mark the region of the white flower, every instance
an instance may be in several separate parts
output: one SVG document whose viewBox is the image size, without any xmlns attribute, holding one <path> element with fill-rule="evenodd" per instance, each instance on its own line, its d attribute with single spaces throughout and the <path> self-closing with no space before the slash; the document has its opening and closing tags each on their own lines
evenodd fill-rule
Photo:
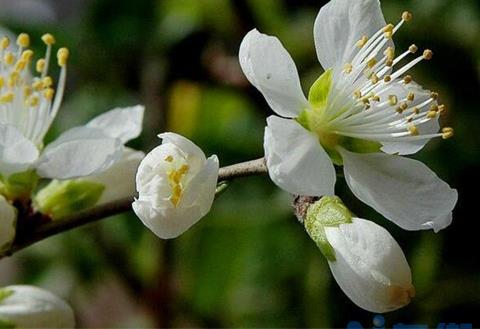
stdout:
<svg viewBox="0 0 480 329">
<path fill-rule="evenodd" d="M 439 134 L 438 116 L 445 111 L 445 106 L 437 104 L 438 94 L 424 90 L 408 76 L 402 76 L 412 67 L 423 60 L 431 58 L 432 52 L 427 50 L 403 67 L 399 67 L 399 62 L 418 49 L 414 45 L 395 59 L 392 36 L 412 14 L 404 12 L 401 21 L 395 26 L 386 24 L 378 0 L 332 0 L 320 10 L 314 26 L 314 37 L 319 61 L 326 70 L 310 89 L 308 100 L 303 94 L 295 64 L 278 39 L 252 30 L 245 37 L 240 48 L 239 58 L 243 71 L 251 83 L 261 92 L 272 109 L 278 114 L 289 119 L 271 116 L 267 119 L 264 144 L 266 159 L 271 179 L 280 187 L 294 194 L 315 196 L 333 195 L 336 178 L 334 164 L 343 165 L 347 182 L 357 197 L 406 230 L 433 229 L 437 231 L 449 225 L 452 218 L 451 212 L 457 202 L 457 192 L 440 179 L 428 168 L 417 161 L 404 158 L 392 154 L 408 155 L 417 152 L 433 137 L 449 138 L 454 134 L 452 128 L 445 128 Z"/>
<path fill-rule="evenodd" d="M 4 197 L 0 195 L 0 252 L 2 252 L 9 248 L 15 237 L 16 229 L 17 211 Z"/>
<path fill-rule="evenodd" d="M 352 218 L 352 223 L 341 224 L 337 227 L 325 227 L 326 238 L 335 252 L 336 261 L 329 261 L 330 268 L 337 282 L 345 294 L 358 306 L 371 312 L 382 313 L 395 310 L 408 304 L 415 294 L 415 290 L 412 284 L 410 267 L 399 245 L 385 229 L 373 222 L 358 218 Z"/>
<path fill-rule="evenodd" d="M 59 49 L 57 55 L 58 64 L 61 68 L 56 95 L 53 86 L 53 79 L 47 75 L 54 37 L 47 33 L 41 38 L 47 47 L 45 57 L 36 61 L 35 66 L 38 76 L 32 77 L 29 67 L 32 61 L 33 53 L 28 47 L 30 42 L 29 35 L 21 33 L 17 39 L 18 50 L 10 47 L 10 40 L 6 37 L 0 40 L 0 57 L 2 61 L 0 68 L 0 173 L 5 176 L 33 169 L 42 177 L 64 179 L 90 175 L 103 171 L 120 159 L 123 149 L 123 144 L 140 134 L 144 108 L 140 106 L 122 109 L 115 109 L 99 116 L 84 126 L 73 128 L 65 132 L 44 148 L 43 140 L 58 112 L 62 99 L 65 85 L 67 60 L 69 55 L 68 49 L 64 48 Z"/>
<path fill-rule="evenodd" d="M 185 137 L 172 133 L 164 133 L 157 136 L 163 139 L 162 144 L 149 152 L 139 166 L 136 177 L 136 185 L 139 196 L 132 204 L 133 209 L 142 222 L 158 236 L 165 239 L 177 237 L 193 225 L 209 212 L 214 199 L 218 175 L 219 165 L 217 156 L 213 155 L 207 159 L 201 149 Z"/>
<path fill-rule="evenodd" d="M 32 286 L 18 285 L 14 285 L 0 289 L 0 326 L 5 323 L 5 326 L 11 325 L 15 328 L 73 328 L 75 325 L 74 315 L 72 310 L 68 304 L 48 291 Z"/>
</svg>

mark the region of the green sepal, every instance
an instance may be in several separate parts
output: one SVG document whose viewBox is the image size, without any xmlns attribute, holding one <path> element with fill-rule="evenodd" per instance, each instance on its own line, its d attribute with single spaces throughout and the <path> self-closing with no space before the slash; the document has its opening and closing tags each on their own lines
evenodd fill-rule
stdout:
<svg viewBox="0 0 480 329">
<path fill-rule="evenodd" d="M 0 317 L 0 329 L 11 329 L 16 328 L 16 325 L 12 322 L 8 320 L 2 319 Z"/>
<path fill-rule="evenodd" d="M 310 130 L 309 123 L 309 115 L 307 111 L 308 110 L 303 110 L 295 120 L 303 127 L 308 130 Z"/>
<path fill-rule="evenodd" d="M 49 216 L 55 220 L 94 206 L 100 198 L 105 188 L 104 184 L 101 184 L 83 179 L 77 179 L 62 181 L 54 180 L 36 194 L 34 201 L 35 205 L 40 212 Z"/>
<path fill-rule="evenodd" d="M 312 239 L 317 245 L 322 253 L 328 260 L 332 262 L 336 260 L 335 251 L 327 239 L 325 231 L 325 227 L 337 227 L 341 224 L 347 224 L 352 222 L 352 214 L 339 198 L 336 196 L 325 196 L 309 206 L 306 216 L 304 220 L 304 225 L 307 232 Z"/>
<path fill-rule="evenodd" d="M 331 89 L 332 83 L 332 77 L 333 71 L 332 69 L 328 69 L 314 82 L 309 91 L 308 100 L 311 105 L 316 109 L 322 109 L 326 106 L 329 94 Z"/>
<path fill-rule="evenodd" d="M 32 191 L 37 185 L 39 177 L 34 170 L 29 170 L 27 171 L 13 174 L 7 177 L 2 177 L 2 183 L 0 187 L 1 193 L 7 198 L 11 200 L 25 200 L 29 199 Z"/>
<path fill-rule="evenodd" d="M 13 295 L 14 291 L 7 288 L 0 288 L 0 303 L 4 302 L 2 301 L 4 300 L 12 295 Z"/>
</svg>

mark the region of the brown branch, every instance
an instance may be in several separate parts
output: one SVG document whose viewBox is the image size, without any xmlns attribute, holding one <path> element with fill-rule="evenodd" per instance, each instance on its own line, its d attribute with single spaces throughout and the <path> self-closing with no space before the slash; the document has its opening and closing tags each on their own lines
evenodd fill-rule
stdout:
<svg viewBox="0 0 480 329">
<path fill-rule="evenodd" d="M 133 201 L 133 196 L 117 200 L 85 210 L 84 210 L 60 220 L 43 222 L 35 227 L 24 230 L 17 230 L 17 236 L 11 247 L 7 250 L 0 254 L 0 258 L 11 255 L 14 253 L 49 237 L 105 218 L 131 210 L 131 205 Z M 241 177 L 266 174 L 267 170 L 264 158 L 249 161 L 221 168 L 220 167 L 218 181 L 226 181 Z"/>
</svg>

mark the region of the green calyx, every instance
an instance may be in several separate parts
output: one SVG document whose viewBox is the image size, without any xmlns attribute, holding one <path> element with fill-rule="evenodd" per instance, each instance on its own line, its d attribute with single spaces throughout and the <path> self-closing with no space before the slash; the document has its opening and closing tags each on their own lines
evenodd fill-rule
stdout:
<svg viewBox="0 0 480 329">
<path fill-rule="evenodd" d="M 67 216 L 94 206 L 100 198 L 105 188 L 104 184 L 101 184 L 83 179 L 77 179 L 62 181 L 54 180 L 36 194 L 34 201 L 35 206 L 40 212 L 49 216 L 55 220 Z"/>
<path fill-rule="evenodd" d="M 13 200 L 25 200 L 29 199 L 33 190 L 37 186 L 38 180 L 38 176 L 34 170 L 24 171 L 26 172 L 17 173 L 13 174 L 7 177 L 2 177 L 0 187 L 0 193 L 8 199 Z"/>
<path fill-rule="evenodd" d="M 327 227 L 337 227 L 341 224 L 347 224 L 352 222 L 352 214 L 338 196 L 325 196 L 309 206 L 304 221 L 304 225 L 307 232 L 311 238 L 317 245 L 327 260 L 332 262 L 336 260 L 334 249 L 328 241 L 326 236 L 325 229 Z"/>
<path fill-rule="evenodd" d="M 13 295 L 14 291 L 7 288 L 0 288 L 0 302 L 1 304 L 4 300 L 12 295 Z"/>
</svg>

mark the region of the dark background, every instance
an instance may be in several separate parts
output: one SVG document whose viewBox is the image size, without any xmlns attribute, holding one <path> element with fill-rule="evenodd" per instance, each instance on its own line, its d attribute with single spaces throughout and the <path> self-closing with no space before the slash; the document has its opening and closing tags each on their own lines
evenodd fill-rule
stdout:
<svg viewBox="0 0 480 329">
<path fill-rule="evenodd" d="M 292 215 L 290 196 L 276 188 L 266 177 L 239 179 L 216 201 L 210 214 L 185 234 L 173 241 L 160 241 L 132 214 L 125 214 L 48 240 L 0 262 L 0 284 L 35 284 L 51 290 L 66 298 L 75 309 L 79 327 L 344 327 L 351 319 L 371 328 L 373 315 L 354 306 L 336 285 L 321 254 Z M 262 0 L 194 0 L 134 1 L 116 0 L 80 1 L 0 0 L 0 24 L 17 33 L 25 31 L 31 34 L 37 54 L 44 52 L 39 37 L 45 32 L 56 34 L 58 46 L 67 46 L 71 51 L 66 96 L 50 138 L 67 128 L 83 123 L 97 114 L 115 107 L 141 103 L 147 106 L 144 134 L 130 145 L 147 152 L 160 142 L 155 135 L 166 130 L 180 133 L 192 139 L 209 154 L 217 153 L 223 166 L 262 156 L 263 129 L 266 117 L 272 113 L 260 94 L 248 84 L 240 70 L 236 56 L 243 36 L 254 26 L 264 33 L 278 36 L 296 61 L 306 90 L 321 72 L 314 50 L 312 30 L 315 17 L 324 1 Z M 384 0 L 382 4 L 387 21 L 396 23 L 405 8 L 413 12 L 414 20 L 400 30 L 395 39 L 398 49 L 404 49 L 412 43 L 434 50 L 434 58 L 415 67 L 411 72 L 418 82 L 438 92 L 449 110 L 443 122 L 456 129 L 455 139 L 433 141 L 417 156 L 460 192 L 452 226 L 439 233 L 403 231 L 360 203 L 338 182 L 339 194 L 355 213 L 386 227 L 402 246 L 412 268 L 417 296 L 408 307 L 385 315 L 387 327 L 397 323 L 424 323 L 435 328 L 439 322 L 471 322 L 480 327 L 480 295 L 478 201 L 479 151 L 480 3 L 475 0 Z"/>
</svg>

